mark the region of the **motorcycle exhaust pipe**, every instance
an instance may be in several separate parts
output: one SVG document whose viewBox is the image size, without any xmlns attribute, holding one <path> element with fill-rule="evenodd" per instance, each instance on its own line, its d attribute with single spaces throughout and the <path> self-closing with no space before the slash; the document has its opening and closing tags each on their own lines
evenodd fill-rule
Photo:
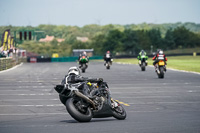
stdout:
<svg viewBox="0 0 200 133">
<path fill-rule="evenodd" d="M 94 109 L 96 110 L 95 103 L 90 99 L 86 96 L 78 91 L 74 91 L 75 94 L 80 97 L 84 99 L 90 103 L 91 103 Z"/>
</svg>

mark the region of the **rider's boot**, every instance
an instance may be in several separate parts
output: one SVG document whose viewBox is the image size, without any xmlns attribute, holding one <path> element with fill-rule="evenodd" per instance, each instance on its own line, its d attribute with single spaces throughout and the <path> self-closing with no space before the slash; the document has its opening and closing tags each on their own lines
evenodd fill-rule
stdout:
<svg viewBox="0 0 200 133">
<path fill-rule="evenodd" d="M 155 65 L 154 64 L 155 72 L 157 72 L 157 66 Z"/>
</svg>

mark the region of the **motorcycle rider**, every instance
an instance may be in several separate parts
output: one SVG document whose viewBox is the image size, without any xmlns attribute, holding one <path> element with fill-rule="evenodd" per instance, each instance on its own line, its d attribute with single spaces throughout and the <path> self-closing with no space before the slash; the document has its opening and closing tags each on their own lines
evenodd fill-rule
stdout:
<svg viewBox="0 0 200 133">
<path fill-rule="evenodd" d="M 106 65 L 106 63 L 110 61 L 110 62 L 112 66 L 112 60 L 113 62 L 112 55 L 110 52 L 111 51 L 107 51 L 104 55 L 104 61 L 105 61 L 104 65 Z"/>
<path fill-rule="evenodd" d="M 87 55 L 87 54 L 84 50 L 83 53 L 79 55 L 78 62 L 79 60 L 79 69 L 81 66 L 81 62 L 80 62 L 82 57 L 83 57 L 84 55 L 87 60 L 86 66 L 88 66 L 89 58 Z"/>
<path fill-rule="evenodd" d="M 65 88 L 67 84 L 70 83 L 72 84 L 81 82 L 85 82 L 82 87 L 82 85 L 78 88 L 81 89 L 82 89 L 84 95 L 88 96 L 88 97 L 92 98 L 92 96 L 94 96 L 98 89 L 98 88 L 92 85 L 91 83 L 97 83 L 98 86 L 102 81 L 103 83 L 103 79 L 101 78 L 92 78 L 84 77 L 80 75 L 80 71 L 79 68 L 75 67 L 70 67 L 66 76 L 65 74 L 65 78 L 62 80 L 61 84 L 65 86 Z"/>
<path fill-rule="evenodd" d="M 145 51 L 143 50 L 141 50 L 137 58 L 140 62 L 141 60 L 141 56 L 144 55 L 146 59 L 146 62 L 144 63 L 148 64 L 147 59 L 148 61 L 148 56 L 147 56 Z"/>
<path fill-rule="evenodd" d="M 160 62 L 159 61 L 159 60 L 163 60 L 165 63 L 166 66 L 168 64 L 166 63 L 167 59 L 164 53 L 160 48 L 157 52 L 157 54 L 151 59 L 154 60 L 153 64 L 156 70 L 157 68 L 156 67 L 156 63 Z M 165 70 L 166 72 L 166 67 L 164 68 Z"/>
</svg>

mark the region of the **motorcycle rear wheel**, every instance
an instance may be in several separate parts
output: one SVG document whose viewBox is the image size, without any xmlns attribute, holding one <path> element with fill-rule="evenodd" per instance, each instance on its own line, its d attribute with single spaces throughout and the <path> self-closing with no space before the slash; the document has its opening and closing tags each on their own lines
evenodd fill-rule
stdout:
<svg viewBox="0 0 200 133">
<path fill-rule="evenodd" d="M 81 108 L 76 104 L 81 101 L 80 100 L 80 99 L 73 98 L 69 98 L 66 102 L 66 108 L 70 115 L 76 120 L 80 122 L 89 122 L 92 118 L 92 112 L 90 108 L 88 107 L 83 110 L 85 111 L 79 109 Z"/>
<path fill-rule="evenodd" d="M 160 74 L 157 76 L 160 78 L 164 78 L 164 68 L 162 67 L 160 67 Z"/>
<path fill-rule="evenodd" d="M 80 69 L 82 69 L 82 73 L 85 73 L 86 68 L 86 64 L 82 64 L 82 68 Z"/>
<path fill-rule="evenodd" d="M 143 62 L 141 66 L 141 70 L 144 71 L 145 71 L 145 62 Z"/>
</svg>

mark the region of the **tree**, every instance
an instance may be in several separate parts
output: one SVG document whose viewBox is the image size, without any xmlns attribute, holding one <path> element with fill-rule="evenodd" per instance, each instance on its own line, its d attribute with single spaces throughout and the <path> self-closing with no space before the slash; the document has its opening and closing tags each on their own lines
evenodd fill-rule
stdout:
<svg viewBox="0 0 200 133">
<path fill-rule="evenodd" d="M 101 34 L 92 38 L 92 42 L 90 44 L 90 48 L 94 48 L 94 54 L 99 55 L 103 55 L 104 53 L 103 45 L 104 45 L 106 38 L 105 34 Z"/>
<path fill-rule="evenodd" d="M 150 46 L 152 45 L 151 39 L 148 33 L 148 31 L 140 30 L 138 30 L 137 33 L 138 38 L 138 42 L 137 53 L 142 49 L 147 50 L 145 51 L 150 50 Z"/>
<path fill-rule="evenodd" d="M 189 30 L 182 26 L 183 27 L 179 27 L 174 30 L 173 34 L 175 43 L 176 43 L 176 47 L 183 48 L 194 47 L 194 45 L 190 43 L 192 42 L 195 43 L 193 42 L 194 38 L 193 40 L 194 33 L 190 32 Z"/>
<path fill-rule="evenodd" d="M 137 52 L 138 46 L 138 37 L 136 32 L 132 30 L 128 29 L 124 31 L 124 36 L 125 36 L 123 40 L 123 51 L 127 52 L 133 54 L 131 53 Z"/>
<path fill-rule="evenodd" d="M 121 32 L 118 30 L 111 30 L 106 38 L 105 44 L 104 42 L 103 45 L 103 50 L 104 52 L 109 50 L 110 51 L 114 53 L 121 51 L 123 51 L 123 48 L 122 41 L 124 37 L 124 36 L 123 32 Z"/>
<path fill-rule="evenodd" d="M 164 45 L 163 49 L 166 50 L 171 49 L 175 49 L 176 47 L 176 45 L 174 41 L 174 38 L 172 29 L 168 29 L 170 30 L 167 30 L 164 40 Z"/>
<path fill-rule="evenodd" d="M 161 33 L 159 29 L 153 29 L 149 31 L 148 32 L 149 36 L 151 41 L 151 43 L 154 47 L 155 48 L 163 48 L 162 40 L 161 35 Z"/>
</svg>

